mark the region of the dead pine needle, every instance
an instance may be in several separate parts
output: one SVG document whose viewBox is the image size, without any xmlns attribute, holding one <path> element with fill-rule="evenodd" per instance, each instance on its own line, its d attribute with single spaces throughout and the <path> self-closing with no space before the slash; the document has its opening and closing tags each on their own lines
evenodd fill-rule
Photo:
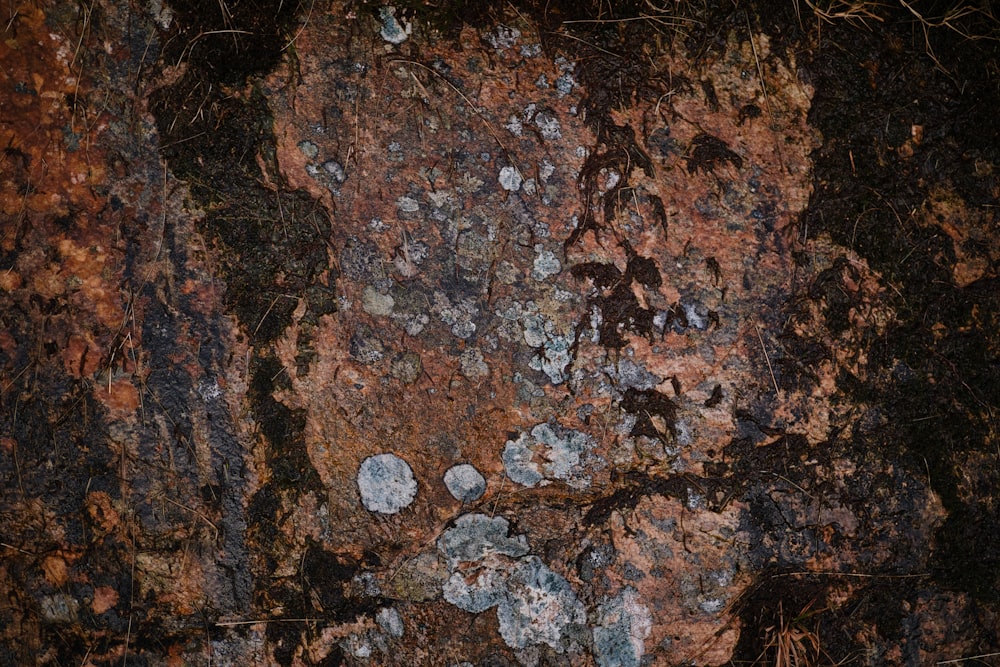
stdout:
<svg viewBox="0 0 1000 667">
<path fill-rule="evenodd" d="M 776 394 L 780 394 L 780 393 L 769 357 L 762 336 L 761 331 L 755 319 L 753 321 L 754 327 L 763 353 Z"/>
</svg>

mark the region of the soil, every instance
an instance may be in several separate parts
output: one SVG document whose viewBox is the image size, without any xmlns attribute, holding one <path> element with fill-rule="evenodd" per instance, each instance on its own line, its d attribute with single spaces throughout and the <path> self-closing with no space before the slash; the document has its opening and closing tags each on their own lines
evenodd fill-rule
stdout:
<svg viewBox="0 0 1000 667">
<path fill-rule="evenodd" d="M 841 7 L 765 0 L 722 4 L 623 2 L 292 3 L 267 1 L 15 3 L 7 8 L 0 58 L 0 384 L 0 664 L 508 665 L 999 664 L 1000 458 L 1000 229 L 1000 30 L 986 9 L 898 5 Z M 357 478 L 361 464 L 389 452 L 403 463 L 374 484 Z M 481 477 L 457 495 L 444 473 L 470 463 Z"/>
</svg>

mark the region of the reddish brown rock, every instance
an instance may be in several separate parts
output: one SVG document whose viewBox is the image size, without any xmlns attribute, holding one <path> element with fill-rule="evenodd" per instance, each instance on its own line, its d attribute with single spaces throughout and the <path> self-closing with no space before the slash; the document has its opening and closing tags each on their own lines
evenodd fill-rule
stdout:
<svg viewBox="0 0 1000 667">
<path fill-rule="evenodd" d="M 921 112 L 951 119 L 960 138 L 945 141 L 926 118 L 904 118 L 868 152 L 866 113 L 830 102 L 892 84 L 878 68 L 842 72 L 825 34 L 764 29 L 756 12 L 696 16 L 686 40 L 655 10 L 590 19 L 578 7 L 523 4 L 440 22 L 433 11 L 339 3 L 306 8 L 284 3 L 126 5 L 110 1 L 80 7 L 12 6 L 1 45 L 0 300 L 2 590 L 0 664 L 430 664 L 717 665 L 774 659 L 776 641 L 793 637 L 812 663 L 918 664 L 992 652 L 996 615 L 992 547 L 997 338 L 995 211 L 995 137 L 974 149 L 948 104 Z M 960 145 L 978 153 L 928 187 L 926 170 Z M 952 89 L 928 61 L 899 79 Z M 875 51 L 868 38 L 837 27 L 837 37 Z"/>
</svg>

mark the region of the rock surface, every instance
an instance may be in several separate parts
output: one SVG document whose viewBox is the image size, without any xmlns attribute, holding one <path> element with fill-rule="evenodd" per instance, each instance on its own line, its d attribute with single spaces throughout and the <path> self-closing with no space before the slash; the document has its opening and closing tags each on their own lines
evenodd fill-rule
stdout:
<svg viewBox="0 0 1000 667">
<path fill-rule="evenodd" d="M 1000 603 L 996 446 L 1000 359 L 997 220 L 999 137 L 985 119 L 1000 97 L 987 69 L 1000 63 L 996 43 L 901 42 L 913 19 L 904 11 L 868 35 L 841 24 L 804 29 L 788 5 L 766 20 L 756 10 L 675 17 L 622 6 L 615 17 L 531 2 L 456 15 L 361 3 L 97 3 L 14 3 L 6 16 L 0 82 L 0 454 L 2 526 L 0 664 L 716 665 L 773 662 L 778 641 L 796 641 L 812 664 L 925 664 L 996 652 Z M 835 39 L 857 47 L 845 57 Z"/>
</svg>

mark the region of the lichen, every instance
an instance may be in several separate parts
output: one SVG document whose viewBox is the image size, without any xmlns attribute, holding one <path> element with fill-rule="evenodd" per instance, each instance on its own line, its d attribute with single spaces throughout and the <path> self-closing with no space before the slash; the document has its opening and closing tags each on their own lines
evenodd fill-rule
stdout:
<svg viewBox="0 0 1000 667">
<path fill-rule="evenodd" d="M 396 9 L 391 6 L 384 6 L 379 9 L 379 16 L 381 23 L 380 35 L 385 41 L 395 45 L 398 45 L 407 40 L 412 32 L 412 25 L 408 22 L 402 23 L 395 17 Z"/>
<path fill-rule="evenodd" d="M 520 189 L 523 181 L 520 173 L 515 167 L 509 166 L 505 166 L 500 171 L 498 181 L 502 188 L 506 191 L 511 192 L 515 192 Z"/>
<path fill-rule="evenodd" d="M 501 636 L 509 646 L 522 649 L 530 645 L 544 643 L 559 652 L 564 650 L 574 626 L 583 627 L 586 621 L 586 611 L 567 580 L 549 568 L 537 556 L 529 556 L 521 560 L 511 573 L 507 581 L 506 594 L 497 606 L 497 612 Z"/>
<path fill-rule="evenodd" d="M 367 510 L 384 514 L 395 514 L 411 504 L 415 498 L 418 486 L 410 467 L 404 460 L 393 454 L 388 453 L 367 457 L 361 465 L 356 479 L 363 504 Z"/>
<path fill-rule="evenodd" d="M 536 256 L 533 263 L 531 277 L 537 281 L 542 281 L 554 275 L 557 275 L 562 269 L 560 261 L 551 250 L 544 249 L 542 243 L 535 246 Z"/>
<path fill-rule="evenodd" d="M 583 488 L 590 484 L 590 477 L 583 472 L 585 461 L 595 444 L 590 435 L 556 424 L 542 423 L 534 426 L 529 434 L 523 433 L 516 439 L 507 441 L 501 457 L 508 477 L 516 483 L 530 487 L 547 484 L 552 480 L 560 480 L 575 488 Z M 536 453 L 543 463 L 535 462 Z"/>
<path fill-rule="evenodd" d="M 458 500 L 465 502 L 473 502 L 479 499 L 486 491 L 486 480 L 475 467 L 469 464 L 458 464 L 450 468 L 445 472 L 443 481 L 450 494 Z"/>
<path fill-rule="evenodd" d="M 649 609 L 641 603 L 638 592 L 629 586 L 619 594 L 602 605 L 599 610 L 600 625 L 593 629 L 594 652 L 595 660 L 600 667 L 639 667 L 644 651 L 644 639 L 651 633 L 652 621 Z"/>
<path fill-rule="evenodd" d="M 460 355 L 459 359 L 460 369 L 463 376 L 472 381 L 478 381 L 484 379 L 489 375 L 490 369 L 484 359 L 482 352 L 479 348 L 469 348 Z"/>
<path fill-rule="evenodd" d="M 586 611 L 567 580 L 544 564 L 537 556 L 528 555 L 526 536 L 508 537 L 509 522 L 501 517 L 491 518 L 482 514 L 466 514 L 456 520 L 454 527 L 446 531 L 438 541 L 438 548 L 448 561 L 452 573 L 441 589 L 445 600 L 470 613 L 480 613 L 496 607 L 501 636 L 510 647 L 521 649 L 540 644 L 546 644 L 558 652 L 565 650 L 586 625 Z"/>
<path fill-rule="evenodd" d="M 504 517 L 490 517 L 484 514 L 474 513 L 462 515 L 456 520 L 454 526 L 444 532 L 438 541 L 438 549 L 448 560 L 453 570 L 461 561 L 480 561 L 492 554 L 497 554 L 515 557 L 522 556 L 528 553 L 528 545 L 525 536 L 508 537 L 509 523 Z"/>
</svg>

